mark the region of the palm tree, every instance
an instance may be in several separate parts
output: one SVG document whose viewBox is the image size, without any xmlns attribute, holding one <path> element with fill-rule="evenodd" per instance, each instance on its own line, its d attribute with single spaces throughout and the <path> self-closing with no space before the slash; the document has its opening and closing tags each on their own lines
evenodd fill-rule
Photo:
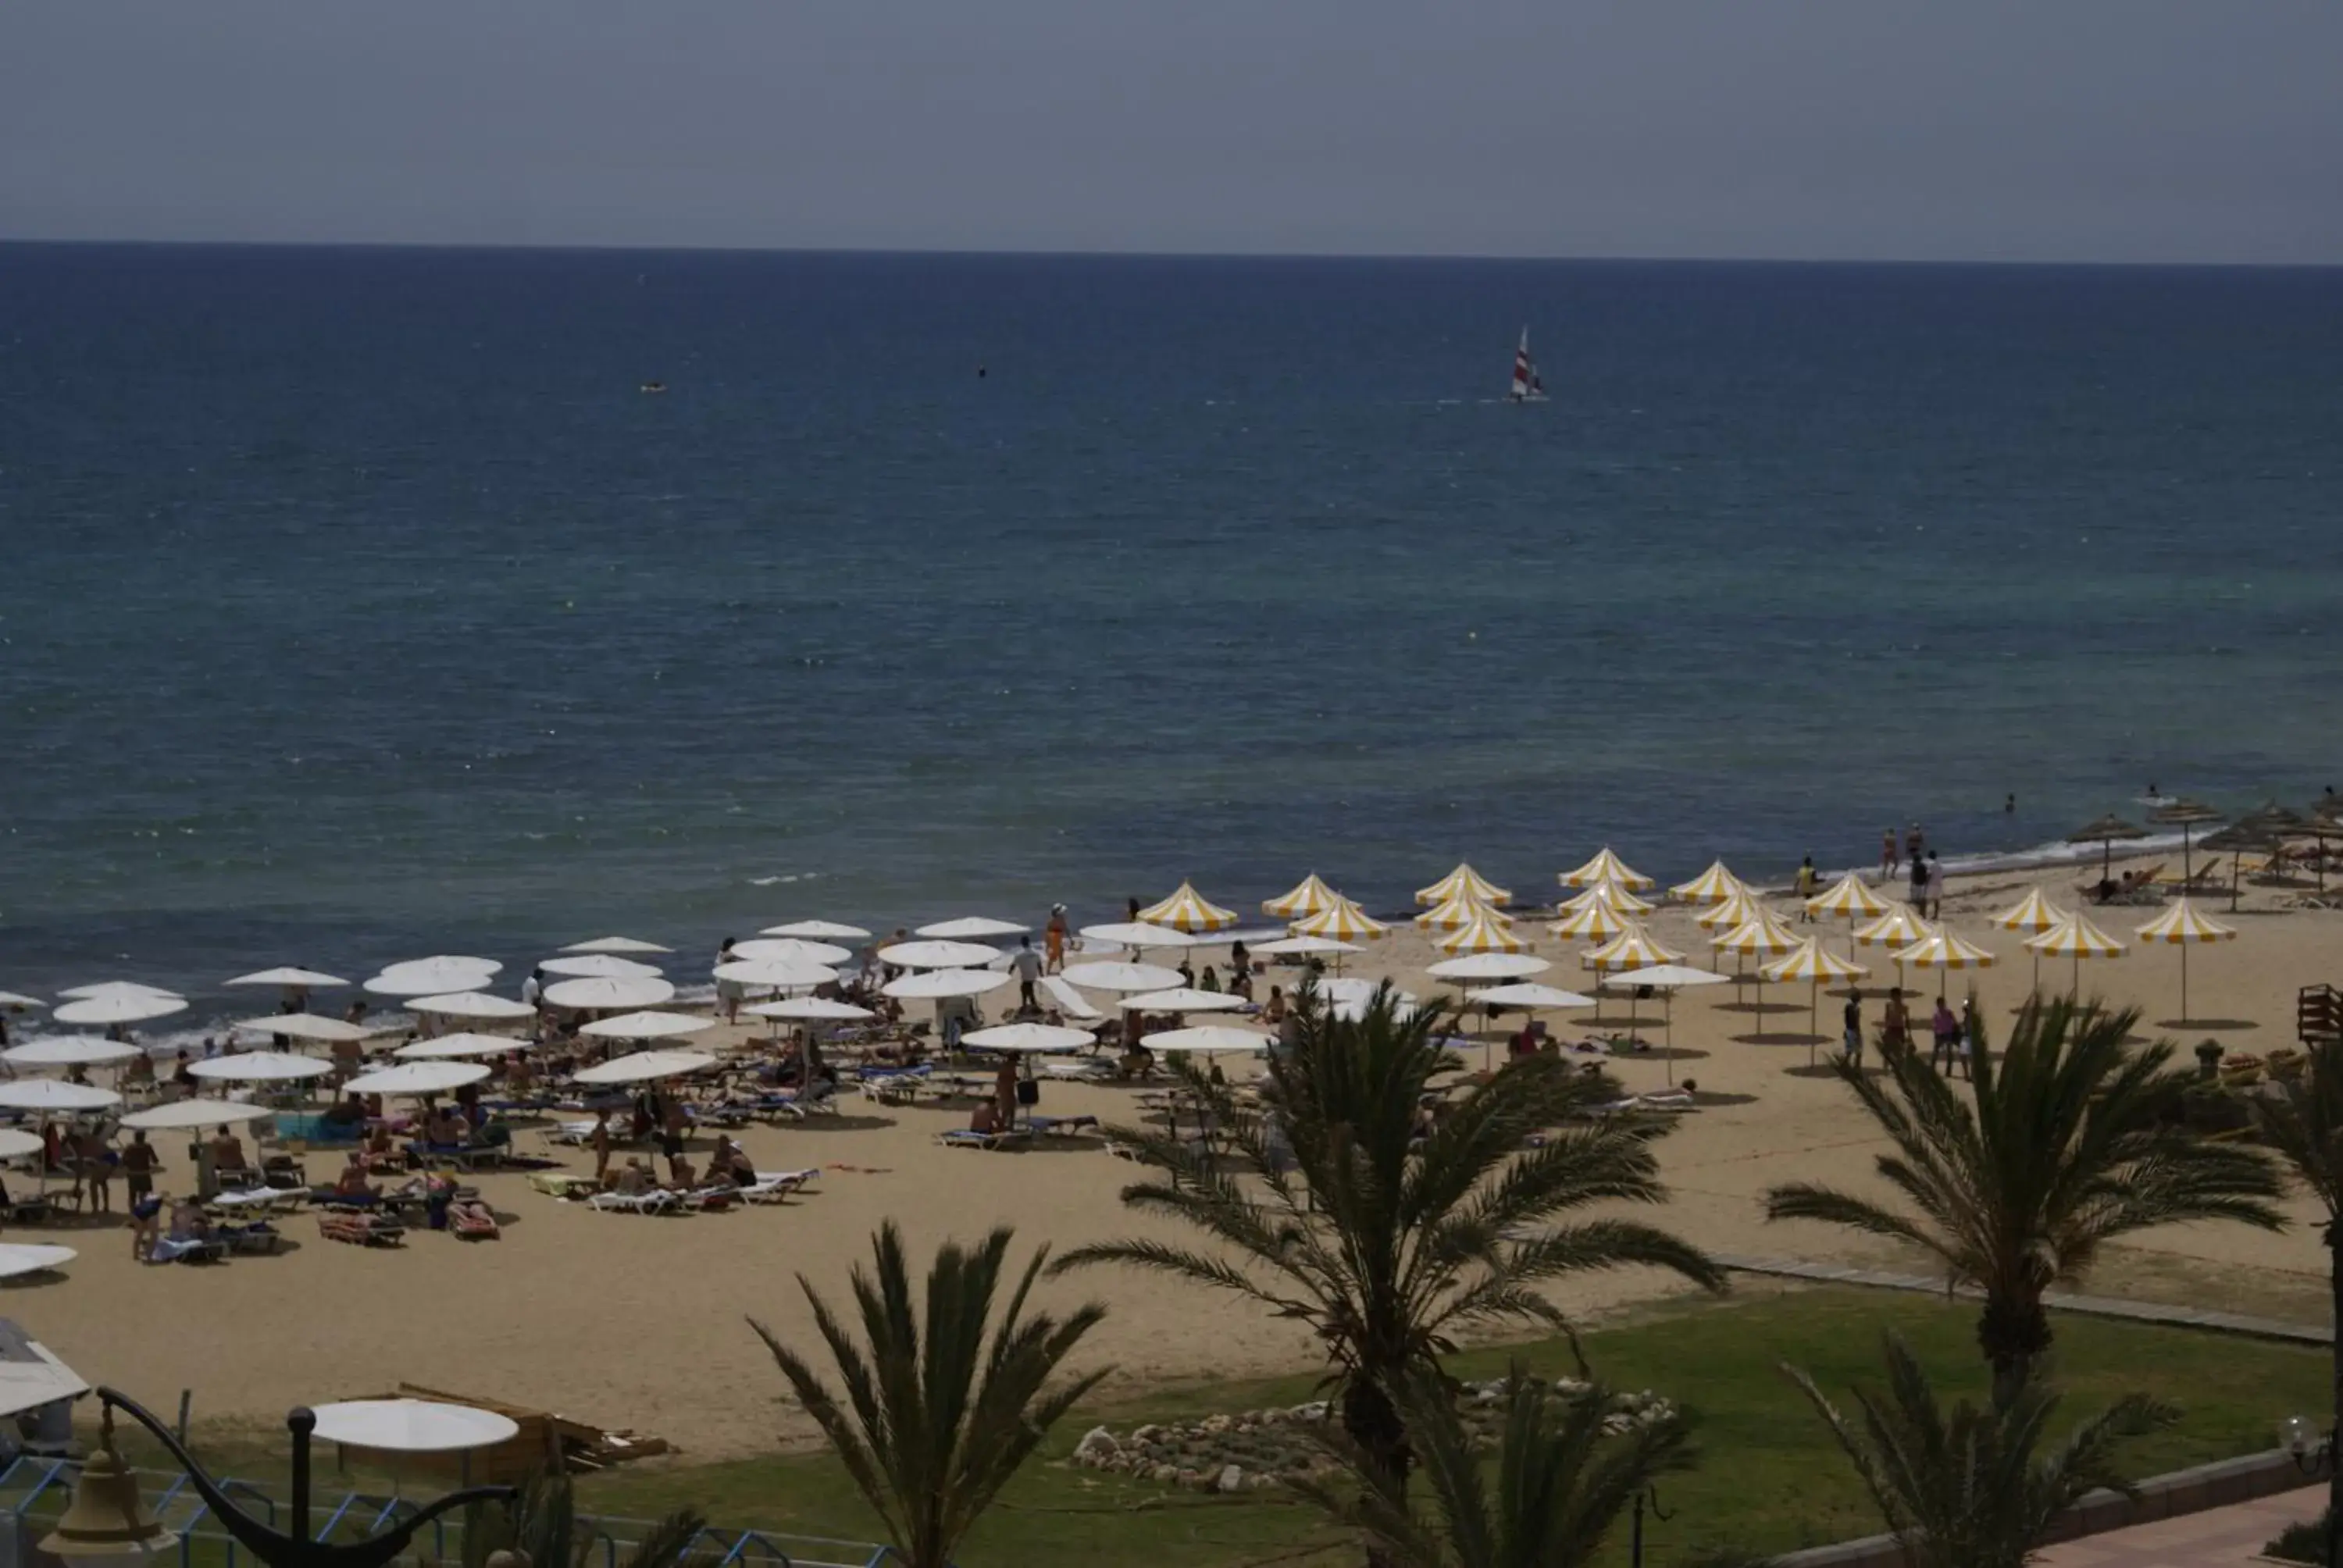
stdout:
<svg viewBox="0 0 2343 1568">
<path fill-rule="evenodd" d="M 2141 1394 L 2129 1395 L 2084 1422 L 2060 1445 L 2040 1452 L 2059 1395 L 2037 1381 L 2027 1380 L 1984 1410 L 1963 1399 L 1946 1414 L 1908 1345 L 1892 1332 L 1885 1338 L 1889 1386 L 1885 1400 L 1855 1391 L 1862 1413 L 1860 1431 L 1842 1416 L 1805 1372 L 1784 1367 L 1814 1404 L 1847 1454 L 1890 1532 L 1901 1534 L 1912 1568 L 2022 1568 L 2059 1513 L 2091 1490 L 2104 1487 L 2134 1496 L 2131 1484 L 2113 1468 L 2114 1452 L 2121 1442 L 2177 1421 L 2179 1412 Z"/>
<path fill-rule="evenodd" d="M 879 1516 L 908 1568 L 946 1568 L 972 1525 L 1061 1417 L 1108 1373 L 1103 1368 L 1045 1390 L 1066 1356 L 1103 1315 L 1103 1307 L 1086 1303 L 1064 1318 L 1024 1312 L 1027 1297 L 1048 1256 L 1046 1247 L 1035 1253 L 998 1315 L 994 1302 L 1012 1231 L 1000 1227 L 971 1251 L 949 1241 L 939 1249 L 925 1282 L 924 1322 L 916 1305 L 900 1236 L 890 1221 L 873 1238 L 873 1273 L 857 1266 L 850 1281 L 861 1322 L 860 1343 L 801 1274 L 799 1278 L 845 1389 L 842 1402 L 806 1362 L 752 1320 L 797 1397 L 835 1448 L 850 1475 Z"/>
<path fill-rule="evenodd" d="M 1689 1462 L 1687 1426 L 1674 1412 L 1612 1436 L 1604 1431 L 1611 1393 L 1598 1383 L 1567 1397 L 1555 1394 L 1516 1365 L 1507 1382 L 1503 1431 L 1492 1497 L 1482 1454 L 1458 1412 L 1451 1386 L 1439 1376 L 1419 1373 L 1409 1379 L 1398 1398 L 1413 1450 L 1437 1503 L 1437 1520 L 1426 1518 L 1410 1504 L 1406 1488 L 1346 1443 L 1336 1446 L 1363 1483 L 1360 1496 L 1342 1496 L 1309 1483 L 1301 1489 L 1338 1518 L 1360 1529 L 1385 1558 L 1407 1568 L 1577 1568 L 1592 1562 L 1618 1519 L 1657 1477 Z"/>
<path fill-rule="evenodd" d="M 1910 1044 L 1879 1045 L 1885 1073 L 1875 1080 L 1844 1059 L 1832 1064 L 1893 1144 L 1875 1163 L 1878 1174 L 1908 1205 L 1896 1208 L 1823 1186 L 1793 1182 L 1766 1193 L 1767 1218 L 1819 1220 L 1907 1242 L 1933 1253 L 1952 1278 L 1983 1292 L 1977 1338 L 2003 1393 L 2014 1391 L 2053 1339 L 2042 1297 L 2056 1283 L 2083 1275 L 2107 1242 L 2136 1231 L 2190 1220 L 2230 1220 L 2277 1230 L 2284 1221 L 2268 1201 L 2280 1191 L 2273 1167 L 2257 1150 L 2201 1141 L 2177 1120 L 2177 1104 L 2189 1076 L 2167 1068 L 2174 1048 L 2163 1041 L 2127 1054 L 2124 1045 L 2138 1014 L 2036 999 L 2026 1003 L 1999 1059 L 1979 1049 L 1966 1098 Z"/>
<path fill-rule="evenodd" d="M 2330 1254 L 2330 1294 L 2338 1322 L 2343 1322 L 2343 1043 L 2329 1042 L 2314 1047 L 2300 1080 L 2281 1086 L 2278 1099 L 2256 1099 L 2251 1102 L 2263 1137 L 2298 1181 L 2324 1209 L 2328 1219 L 2321 1236 Z M 2343 1529 L 2343 1466 L 2330 1466 L 2328 1519 L 2330 1532 Z M 2343 1358 L 2338 1358 L 2332 1374 L 2330 1426 L 2343 1425 Z"/>
<path fill-rule="evenodd" d="M 566 1475 L 540 1473 L 528 1478 L 510 1503 L 500 1508 L 478 1508 L 470 1511 L 463 1538 L 461 1560 L 466 1568 L 485 1568 L 493 1553 L 518 1550 L 534 1568 L 584 1568 L 601 1560 L 595 1530 L 579 1531 L 572 1481 Z M 624 1556 L 622 1568 L 677 1568 L 687 1560 L 706 1523 L 705 1517 L 687 1509 L 660 1519 Z"/>
<path fill-rule="evenodd" d="M 1162 1175 L 1124 1188 L 1126 1205 L 1185 1221 L 1214 1244 L 1205 1251 L 1145 1239 L 1076 1248 L 1056 1268 L 1111 1262 L 1148 1268 L 1240 1294 L 1316 1330 L 1329 1355 L 1342 1430 L 1384 1486 L 1404 1488 L 1410 1463 L 1409 1435 L 1397 1396 L 1411 1373 L 1433 1371 L 1459 1332 L 1508 1323 L 1568 1325 L 1538 1287 L 1573 1272 L 1634 1265 L 1656 1265 L 1717 1289 L 1723 1275 L 1703 1254 L 1664 1231 L 1622 1219 L 1597 1219 L 1546 1228 L 1557 1216 L 1596 1201 L 1662 1201 L 1652 1143 L 1664 1129 L 1652 1118 L 1573 1119 L 1617 1091 L 1555 1059 L 1523 1059 L 1453 1098 L 1427 1130 L 1417 1123 L 1430 1079 L 1453 1063 L 1433 1038 L 1434 1010 L 1400 1009 L 1383 991 L 1353 1020 L 1338 1019 L 1305 992 L 1297 1045 L 1271 1058 L 1262 1114 L 1240 1108 L 1225 1087 L 1188 1068 L 1180 1076 L 1224 1144 L 1244 1157 L 1259 1179 L 1242 1178 L 1207 1144 L 1184 1142 L 1172 1133 L 1117 1131 L 1140 1162 Z"/>
</svg>

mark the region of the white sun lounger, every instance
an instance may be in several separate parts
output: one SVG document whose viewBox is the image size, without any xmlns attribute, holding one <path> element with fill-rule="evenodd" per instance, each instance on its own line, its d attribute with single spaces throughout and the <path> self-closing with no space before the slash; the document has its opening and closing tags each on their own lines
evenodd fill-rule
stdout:
<svg viewBox="0 0 2343 1568">
<path fill-rule="evenodd" d="M 775 1203 L 782 1201 L 789 1194 L 811 1182 L 819 1176 L 819 1167 L 807 1170 L 785 1171 L 758 1171 L 753 1183 L 739 1188 L 739 1195 L 746 1201 Z"/>
<path fill-rule="evenodd" d="M 669 1212 L 679 1207 L 681 1201 L 675 1193 L 662 1189 L 641 1194 L 625 1194 L 614 1191 L 594 1193 L 588 1200 L 589 1206 L 598 1211 L 651 1214 Z"/>
</svg>

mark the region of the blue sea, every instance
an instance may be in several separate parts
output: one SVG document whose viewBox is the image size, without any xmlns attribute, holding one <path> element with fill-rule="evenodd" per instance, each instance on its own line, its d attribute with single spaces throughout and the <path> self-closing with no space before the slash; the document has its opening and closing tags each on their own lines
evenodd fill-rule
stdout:
<svg viewBox="0 0 2343 1568">
<path fill-rule="evenodd" d="M 2343 272 L 0 246 L 0 989 L 125 976 L 193 988 L 281 960 L 351 970 L 436 950 L 524 958 L 612 930 L 684 948 L 809 914 L 885 927 L 969 912 L 1105 918 L 1188 877 L 1243 909 L 1312 870 L 1381 908 L 1463 859 L 1525 890 L 1606 842 L 1655 875 L 1870 861 L 1882 827 L 1919 819 L 1948 854 L 2024 849 L 2158 785 L 2240 809 L 2343 780 Z M 1513 407 L 1501 395 L 1526 323 L 1552 400 Z"/>
</svg>

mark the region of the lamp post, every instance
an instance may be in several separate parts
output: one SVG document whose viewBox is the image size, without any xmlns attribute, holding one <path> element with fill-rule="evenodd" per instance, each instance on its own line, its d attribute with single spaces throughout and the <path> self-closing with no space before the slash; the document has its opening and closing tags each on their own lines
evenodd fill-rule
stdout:
<svg viewBox="0 0 2343 1568">
<path fill-rule="evenodd" d="M 2321 1434 L 2309 1419 L 2297 1414 L 2279 1423 L 2283 1445 L 2305 1475 L 2314 1477 L 2328 1473 L 2337 1457 L 2337 1433 L 2332 1428 Z M 2328 1568 L 2343 1568 L 2343 1521 L 2330 1505 L 2328 1509 L 2325 1558 Z"/>
<path fill-rule="evenodd" d="M 125 1394 L 103 1386 L 96 1391 L 103 1410 L 99 1446 L 86 1460 L 67 1507 L 51 1533 L 39 1543 L 40 1550 L 65 1559 L 144 1557 L 170 1548 L 179 1537 L 143 1514 L 137 1481 L 114 1445 L 114 1414 L 119 1409 L 161 1442 L 228 1534 L 268 1568 L 385 1568 L 405 1550 L 417 1530 L 433 1520 L 473 1503 L 512 1500 L 517 1489 L 503 1485 L 465 1488 L 424 1506 L 382 1533 L 348 1543 L 310 1539 L 310 1444 L 317 1417 L 306 1407 L 294 1409 L 286 1420 L 292 1439 L 289 1532 L 279 1532 L 247 1513 L 204 1471 L 163 1422 Z M 492 1568 L 529 1568 L 525 1554 L 515 1553 L 491 1556 Z"/>
<path fill-rule="evenodd" d="M 1674 1514 L 1662 1510 L 1658 1503 L 1655 1486 L 1648 1485 L 1635 1494 L 1633 1505 L 1631 1533 L 1631 1568 L 1643 1568 L 1644 1537 L 1644 1518 L 1647 1504 L 1654 1518 L 1664 1523 L 1673 1520 Z"/>
</svg>

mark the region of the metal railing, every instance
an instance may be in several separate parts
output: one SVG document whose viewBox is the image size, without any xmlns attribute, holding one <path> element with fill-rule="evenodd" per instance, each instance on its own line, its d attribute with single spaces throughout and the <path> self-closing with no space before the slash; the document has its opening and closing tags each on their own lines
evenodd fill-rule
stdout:
<svg viewBox="0 0 2343 1568">
<path fill-rule="evenodd" d="M 882 1545 L 761 1529 L 734 1529 L 709 1525 L 695 1536 L 689 1560 L 701 1568 L 882 1568 L 893 1549 Z M 210 1511 L 177 1472 L 136 1470 L 147 1515 L 178 1534 L 177 1568 L 260 1568 L 249 1553 L 210 1517 Z M 0 1469 L 0 1503 L 22 1543 L 37 1539 L 65 1506 L 79 1466 L 68 1460 L 25 1455 Z M 373 1533 L 415 1503 L 396 1495 L 354 1491 L 317 1500 L 324 1522 L 316 1533 L 322 1540 Z M 578 1537 L 589 1543 L 584 1568 L 618 1568 L 625 1555 L 657 1529 L 650 1521 L 581 1513 L 577 1522 Z M 463 1560 L 463 1521 L 452 1516 L 437 1521 L 411 1544 L 407 1560 L 438 1568 L 458 1568 Z M 275 1523 L 283 1499 L 263 1483 L 228 1477 L 219 1486 Z"/>
</svg>

